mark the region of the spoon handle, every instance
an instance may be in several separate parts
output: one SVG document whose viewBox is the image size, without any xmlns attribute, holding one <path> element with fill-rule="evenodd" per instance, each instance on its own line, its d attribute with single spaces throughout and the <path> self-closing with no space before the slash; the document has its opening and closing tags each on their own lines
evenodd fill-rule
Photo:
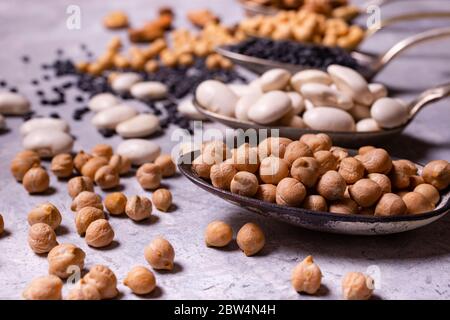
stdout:
<svg viewBox="0 0 450 320">
<path fill-rule="evenodd" d="M 446 83 L 448 84 L 441 85 L 427 90 L 423 92 L 414 100 L 410 104 L 411 108 L 410 115 L 410 120 L 412 120 L 419 112 L 425 106 L 434 101 L 436 101 L 450 96 L 450 83 Z"/>
<path fill-rule="evenodd" d="M 384 53 L 377 57 L 374 62 L 372 66 L 373 73 L 374 75 L 379 72 L 398 55 L 404 51 L 421 43 L 441 38 L 450 37 L 450 27 L 446 27 L 442 28 L 439 28 L 428 30 L 424 32 L 414 35 L 402 40 L 393 46 Z"/>
</svg>

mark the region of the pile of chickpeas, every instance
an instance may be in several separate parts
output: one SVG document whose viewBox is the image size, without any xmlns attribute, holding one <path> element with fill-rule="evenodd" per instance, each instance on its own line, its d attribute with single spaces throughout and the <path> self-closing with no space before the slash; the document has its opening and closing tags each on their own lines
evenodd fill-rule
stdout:
<svg viewBox="0 0 450 320">
<path fill-rule="evenodd" d="M 329 136 L 325 134 L 305 134 L 296 141 L 285 138 L 267 138 L 254 147 L 246 143 L 231 151 L 223 142 L 215 141 L 204 144 L 201 154 L 192 162 L 192 167 L 199 177 L 210 180 L 213 186 L 243 196 L 251 197 L 284 206 L 297 207 L 313 211 L 330 212 L 338 214 L 362 214 L 380 217 L 418 214 L 432 211 L 440 200 L 440 191 L 446 189 L 450 183 L 450 164 L 444 160 L 429 161 L 420 174 L 415 164 L 408 160 L 393 160 L 386 150 L 369 146 L 361 147 L 353 157 L 346 149 L 334 146 Z"/>
</svg>

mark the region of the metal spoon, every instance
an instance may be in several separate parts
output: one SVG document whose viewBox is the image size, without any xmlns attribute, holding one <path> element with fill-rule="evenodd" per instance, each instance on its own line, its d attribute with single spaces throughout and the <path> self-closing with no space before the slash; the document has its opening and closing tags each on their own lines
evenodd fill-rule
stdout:
<svg viewBox="0 0 450 320">
<path fill-rule="evenodd" d="M 362 145 L 377 145 L 387 140 L 392 138 L 402 132 L 414 119 L 419 112 L 427 105 L 434 101 L 450 96 L 450 83 L 449 83 L 426 90 L 422 93 L 408 105 L 410 112 L 408 120 L 405 124 L 395 128 L 371 132 L 349 132 L 321 131 L 309 129 L 302 129 L 290 127 L 268 126 L 262 125 L 249 121 L 244 121 L 234 118 L 218 114 L 205 109 L 198 102 L 194 96 L 193 103 L 197 110 L 211 120 L 216 121 L 234 129 L 279 129 L 279 135 L 285 137 L 297 140 L 302 135 L 308 133 L 317 133 L 322 132 L 328 134 L 333 140 L 334 144 L 349 147 L 359 147 Z"/>
<path fill-rule="evenodd" d="M 397 56 L 405 50 L 427 41 L 434 40 L 450 36 L 450 27 L 444 27 L 430 30 L 411 36 L 400 41 L 382 54 L 376 55 L 366 53 L 359 51 L 355 51 L 351 52 L 352 57 L 357 60 L 361 68 L 360 72 L 368 81 L 374 77 L 388 64 Z M 228 49 L 224 45 L 216 48 L 217 52 L 231 60 L 236 64 L 259 74 L 261 74 L 270 69 L 277 68 L 282 68 L 288 70 L 292 73 L 307 69 L 311 69 L 311 67 L 307 66 L 283 63 L 265 59 L 250 56 L 234 52 Z"/>
</svg>

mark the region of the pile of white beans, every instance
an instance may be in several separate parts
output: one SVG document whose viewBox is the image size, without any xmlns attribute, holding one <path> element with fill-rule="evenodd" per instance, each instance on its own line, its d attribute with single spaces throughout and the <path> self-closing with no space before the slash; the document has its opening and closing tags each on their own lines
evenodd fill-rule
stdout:
<svg viewBox="0 0 450 320">
<path fill-rule="evenodd" d="M 268 71 L 247 85 L 226 84 L 213 80 L 207 80 L 200 84 L 196 91 L 196 99 L 201 106 L 210 111 L 240 120 L 253 122 L 257 124 L 271 126 L 284 126 L 325 131 L 350 131 L 367 132 L 398 127 L 406 122 L 409 117 L 409 108 L 403 101 L 387 97 L 387 90 L 382 84 L 374 83 L 369 83 L 357 72 L 352 69 L 338 65 L 330 65 L 326 72 L 312 69 L 301 71 L 291 76 L 287 70 L 277 68 Z"/>
</svg>

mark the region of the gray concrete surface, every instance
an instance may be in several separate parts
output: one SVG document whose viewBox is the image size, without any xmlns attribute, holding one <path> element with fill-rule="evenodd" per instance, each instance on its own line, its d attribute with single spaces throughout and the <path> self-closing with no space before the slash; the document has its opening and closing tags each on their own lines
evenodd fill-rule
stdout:
<svg viewBox="0 0 450 320">
<path fill-rule="evenodd" d="M 76 233 L 65 184 L 52 179 L 51 184 L 55 191 L 49 196 L 28 196 L 22 186 L 14 181 L 9 171 L 9 161 L 21 149 L 18 128 L 23 120 L 15 118 L 7 118 L 9 132 L 0 135 L 0 211 L 5 219 L 6 233 L 0 237 L 0 299 L 18 299 L 27 283 L 34 277 L 47 274 L 47 263 L 45 257 L 35 255 L 27 246 L 27 212 L 37 203 L 49 201 L 57 205 L 63 215 L 63 227 L 58 230 L 58 242 L 74 242 L 87 252 L 86 267 L 101 263 L 110 266 L 119 278 L 122 299 L 138 299 L 121 283 L 128 270 L 136 264 L 146 264 L 143 255 L 143 248 L 154 236 L 163 235 L 173 243 L 176 253 L 176 269 L 170 273 L 156 273 L 159 289 L 146 299 L 340 299 L 340 283 L 342 275 L 349 271 L 376 270 L 378 286 L 376 293 L 380 299 L 450 299 L 450 216 L 446 217 L 424 228 L 403 234 L 381 237 L 353 237 L 311 232 L 257 216 L 225 202 L 202 191 L 180 176 L 164 181 L 173 193 L 176 210 L 169 213 L 154 212 L 154 217 L 145 223 L 135 223 L 125 218 L 110 218 L 116 234 L 116 243 L 110 248 L 101 250 L 90 248 Z M 188 26 L 184 14 L 187 9 L 207 6 L 220 13 L 227 23 L 236 22 L 243 13 L 234 1 L 144 1 L 112 1 L 86 0 L 45 2 L 28 0 L 19 1 L 2 0 L 0 4 L 0 77 L 17 87 L 30 98 L 37 113 L 45 116 L 55 110 L 72 123 L 72 133 L 77 136 L 75 150 L 87 149 L 104 140 L 89 124 L 90 114 L 81 122 L 72 122 L 70 118 L 71 111 L 78 105 L 73 101 L 74 91 L 63 108 L 56 109 L 40 106 L 29 79 L 42 77 L 39 65 L 52 59 L 56 48 L 62 48 L 73 58 L 81 57 L 79 46 L 83 41 L 98 54 L 112 34 L 101 27 L 101 17 L 110 9 L 121 8 L 129 12 L 131 20 L 136 25 L 151 17 L 160 4 L 174 5 L 178 17 L 177 25 Z M 412 50 L 390 65 L 377 79 L 387 84 L 399 94 L 409 99 L 424 89 L 448 81 L 450 77 L 450 40 L 426 44 Z M 450 159 L 450 117 L 449 100 L 434 104 L 423 111 L 405 133 L 385 146 L 395 155 L 422 162 L 437 158 Z M 246 221 L 255 221 L 261 225 L 267 236 L 267 244 L 262 254 L 248 259 L 233 245 L 224 250 L 208 249 L 203 243 L 203 229 L 213 219 L 222 219 L 230 223 L 236 232 Z M 299 296 L 290 286 L 290 273 L 295 264 L 308 254 L 312 254 L 322 269 L 324 288 L 318 297 Z M 365 43 L 363 48 L 375 52 L 381 52 L 403 37 L 436 26 L 449 26 L 449 19 L 402 24 L 397 27 L 381 31 Z M 383 17 L 412 11 L 450 10 L 449 1 L 409 1 L 385 6 L 382 12 Z M 79 4 L 82 15 L 82 30 L 66 30 L 66 10 L 68 4 Z M 126 194 L 150 195 L 141 189 L 133 177 L 123 179 Z M 154 139 L 167 153 L 173 145 L 167 133 Z M 31 55 L 31 64 L 23 65 L 19 57 L 24 54 Z M 121 140 L 118 136 L 106 141 L 116 146 Z"/>
</svg>

